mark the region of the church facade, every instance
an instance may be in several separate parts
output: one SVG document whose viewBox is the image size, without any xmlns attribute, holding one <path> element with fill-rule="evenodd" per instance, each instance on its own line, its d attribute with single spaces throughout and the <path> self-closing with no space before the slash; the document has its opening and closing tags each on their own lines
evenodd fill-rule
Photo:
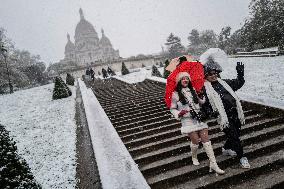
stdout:
<svg viewBox="0 0 284 189">
<path fill-rule="evenodd" d="M 75 63 L 76 65 L 83 66 L 93 65 L 97 62 L 101 63 L 106 62 L 114 61 L 120 59 L 119 50 L 115 50 L 112 46 L 111 42 L 105 34 L 103 28 L 101 31 L 101 38 L 99 38 L 97 33 L 92 24 L 84 18 L 83 10 L 80 8 L 79 12 L 80 14 L 80 20 L 76 27 L 74 39 L 75 39 L 74 44 L 71 40 L 69 34 L 67 34 L 67 43 L 65 47 L 65 55 L 64 59 L 59 62 L 67 64 L 70 63 Z"/>
</svg>

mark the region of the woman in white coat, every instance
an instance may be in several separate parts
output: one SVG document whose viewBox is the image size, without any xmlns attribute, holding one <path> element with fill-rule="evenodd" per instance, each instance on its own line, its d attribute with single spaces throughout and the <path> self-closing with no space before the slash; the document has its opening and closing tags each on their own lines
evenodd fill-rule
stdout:
<svg viewBox="0 0 284 189">
<path fill-rule="evenodd" d="M 177 75 L 176 80 L 177 86 L 175 91 L 172 95 L 172 100 L 170 110 L 176 119 L 181 121 L 182 126 L 181 129 L 181 133 L 188 135 L 191 141 L 190 147 L 191 147 L 192 159 L 193 165 L 199 165 L 199 162 L 197 158 L 197 152 L 200 139 L 202 143 L 210 162 L 209 171 L 210 173 L 213 169 L 217 174 L 224 174 L 225 172 L 218 167 L 213 150 L 211 143 L 208 137 L 208 125 L 200 120 L 199 111 L 200 113 L 200 108 L 199 104 L 205 103 L 205 100 L 199 98 L 196 93 L 191 84 L 190 79 L 190 75 L 186 72 L 181 72 Z"/>
</svg>

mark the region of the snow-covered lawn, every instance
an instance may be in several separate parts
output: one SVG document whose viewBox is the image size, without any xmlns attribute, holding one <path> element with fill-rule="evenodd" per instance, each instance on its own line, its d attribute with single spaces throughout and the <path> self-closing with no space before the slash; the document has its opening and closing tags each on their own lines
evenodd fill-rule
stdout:
<svg viewBox="0 0 284 189">
<path fill-rule="evenodd" d="M 276 107 L 283 108 L 284 110 L 284 56 L 279 56 L 275 57 L 267 57 L 233 58 L 229 58 L 229 65 L 221 65 L 224 70 L 221 75 L 222 78 L 229 78 L 231 79 L 236 77 L 236 73 L 235 66 L 238 61 L 243 62 L 245 66 L 245 79 L 246 81 L 243 87 L 237 92 L 241 98 L 246 100 L 253 101 Z"/>
<path fill-rule="evenodd" d="M 73 95 L 68 98 L 56 100 L 52 100 L 52 93 L 54 84 L 51 84 L 43 86 L 15 92 L 14 94 L 0 96 L 0 123 L 5 126 L 6 130 L 10 131 L 10 135 L 16 142 L 19 154 L 27 161 L 36 180 L 45 188 L 75 188 L 76 161 L 75 157 L 76 153 L 75 149 L 76 135 L 76 127 L 74 119 L 75 111 L 75 88 L 71 87 Z"/>
</svg>

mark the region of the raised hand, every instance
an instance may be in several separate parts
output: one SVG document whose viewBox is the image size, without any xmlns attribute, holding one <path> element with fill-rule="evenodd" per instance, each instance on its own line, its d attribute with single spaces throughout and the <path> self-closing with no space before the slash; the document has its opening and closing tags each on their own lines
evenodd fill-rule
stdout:
<svg viewBox="0 0 284 189">
<path fill-rule="evenodd" d="M 244 64 L 241 62 L 237 62 L 236 70 L 239 75 L 244 75 Z"/>
</svg>

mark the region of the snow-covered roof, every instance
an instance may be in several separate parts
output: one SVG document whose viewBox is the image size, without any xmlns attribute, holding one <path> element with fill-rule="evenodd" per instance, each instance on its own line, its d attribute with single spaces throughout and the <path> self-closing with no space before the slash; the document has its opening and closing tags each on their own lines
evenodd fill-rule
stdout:
<svg viewBox="0 0 284 189">
<path fill-rule="evenodd" d="M 278 47 L 269 47 L 271 48 L 258 49 L 251 52 L 267 52 L 274 51 L 278 51 Z"/>
</svg>

